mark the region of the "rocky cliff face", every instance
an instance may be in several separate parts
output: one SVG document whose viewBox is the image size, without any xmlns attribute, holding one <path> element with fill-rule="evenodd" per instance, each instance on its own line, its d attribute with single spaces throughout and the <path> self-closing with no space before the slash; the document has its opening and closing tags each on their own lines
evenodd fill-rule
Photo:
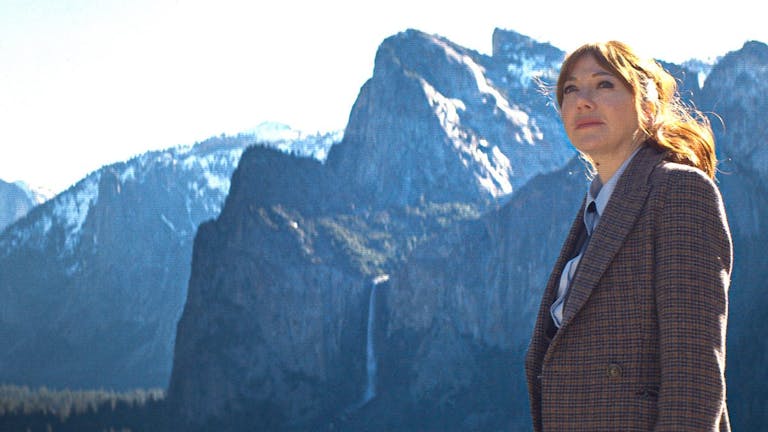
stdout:
<svg viewBox="0 0 768 432">
<path fill-rule="evenodd" d="M 768 416 L 761 407 L 768 401 L 768 393 L 762 384 L 768 377 L 764 369 L 756 366 L 764 363 L 768 348 L 762 336 L 768 328 L 759 317 L 768 304 L 768 259 L 763 251 L 768 240 L 768 122 L 762 113 L 767 109 L 768 85 L 768 45 L 749 41 L 742 49 L 728 54 L 714 67 L 703 89 L 701 105 L 703 109 L 717 113 L 720 118 L 713 120 L 721 160 L 718 175 L 734 240 L 734 267 L 730 301 L 727 362 L 728 396 L 734 430 L 758 430 L 768 423 Z"/>
<path fill-rule="evenodd" d="M 764 179 L 768 178 L 768 147 L 765 142 L 767 120 L 763 114 L 768 108 L 766 86 L 762 81 L 768 73 L 768 51 L 765 44 L 760 42 L 748 42 L 739 50 L 724 56 L 712 70 L 705 84 L 701 102 L 702 107 L 717 114 L 721 118 L 713 118 L 712 124 L 719 138 L 718 144 L 724 158 L 730 158 L 734 164 L 742 166 Z M 729 169 L 728 164 L 723 163 L 723 172 Z"/>
<path fill-rule="evenodd" d="M 490 201 L 501 200 L 538 173 L 550 171 L 563 165 L 574 153 L 565 143 L 560 126 L 552 120 L 552 109 L 543 103 L 526 103 L 522 96 L 537 91 L 531 75 L 534 69 L 550 74 L 554 63 L 550 58 L 563 53 L 548 45 L 546 58 L 520 51 L 518 58 L 505 57 L 493 58 L 482 56 L 439 37 L 411 30 L 388 38 L 377 51 L 373 77 L 364 85 L 352 110 L 342 143 L 331 151 L 327 164 L 334 170 L 343 174 L 361 195 L 344 197 L 354 203 L 365 197 L 375 197 L 376 205 L 405 205 L 422 199 L 430 202 L 475 201 L 479 195 Z M 512 85 L 500 78 L 515 70 L 519 76 Z"/>
<path fill-rule="evenodd" d="M 150 152 L 125 163 L 111 165 L 93 173 L 71 188 L 34 210 L 0 237 L 0 291 L 5 298 L 0 316 L 3 328 L 0 357 L 2 381 L 34 386 L 81 388 L 109 388 L 162 387 L 166 385 L 170 370 L 175 327 L 185 300 L 193 236 L 198 223 L 217 215 L 227 193 L 230 176 L 245 143 L 214 139 L 193 149 Z"/>
<path fill-rule="evenodd" d="M 526 430 L 530 424 L 523 370 L 523 357 L 544 285 L 571 222 L 570 216 L 576 213 L 587 183 L 587 176 L 584 163 L 574 158 L 567 166 L 552 173 L 537 176 L 519 190 L 504 207 L 486 214 L 480 219 L 456 225 L 442 232 L 431 242 L 417 249 L 390 280 L 390 286 L 384 292 L 386 312 L 379 344 L 382 348 L 380 381 L 381 395 L 368 409 L 366 421 L 376 420 L 376 430 Z M 406 412 L 419 408 L 418 413 L 398 418 L 389 416 L 393 405 Z"/>
<path fill-rule="evenodd" d="M 193 238 L 199 224 L 218 215 L 229 189 L 231 175 L 244 148 L 254 143 L 267 125 L 261 125 L 254 133 L 235 137 L 216 137 L 194 145 L 147 153 L 127 161 L 102 168 L 51 200 L 33 209 L 30 214 L 0 235 L 0 292 L 5 298 L 0 311 L 0 381 L 31 386 L 128 389 L 142 387 L 165 387 L 169 379 L 177 324 L 186 297 Z M 332 135 L 287 138 L 271 137 L 274 146 L 309 154 L 326 153 Z M 282 134 L 291 132 L 281 127 Z"/>
<path fill-rule="evenodd" d="M 178 329 L 174 366 L 168 397 L 175 415 L 186 422 L 178 427 L 205 430 L 221 423 L 240 428 L 305 428 L 343 412 L 362 397 L 365 378 L 365 324 L 372 280 L 400 261 L 409 249 L 450 221 L 478 217 L 472 205 L 417 206 L 402 208 L 374 208 L 367 202 L 358 203 L 362 209 L 334 198 L 348 182 L 338 180 L 335 173 L 315 160 L 297 158 L 262 148 L 251 148 L 243 156 L 232 180 L 232 188 L 219 219 L 201 225 L 197 234 L 187 303 Z"/>
<path fill-rule="evenodd" d="M 245 154 L 233 179 L 233 186 L 224 211 L 217 221 L 201 224 L 196 239 L 189 295 L 177 336 L 176 361 L 169 391 L 184 418 L 199 426 L 218 417 L 240 421 L 253 426 L 248 420 L 269 418 L 273 422 L 311 418 L 322 414 L 326 404 L 335 405 L 340 402 L 321 398 L 321 384 L 342 388 L 349 385 L 340 378 L 348 366 L 340 354 L 353 350 L 348 332 L 361 317 L 359 306 L 365 283 L 363 276 L 342 270 L 317 217 L 325 191 L 322 167 L 317 161 L 293 158 L 271 151 L 254 149 Z M 317 197 L 317 201 L 303 199 L 307 195 Z M 261 427 L 275 424 L 266 422 Z"/>
</svg>

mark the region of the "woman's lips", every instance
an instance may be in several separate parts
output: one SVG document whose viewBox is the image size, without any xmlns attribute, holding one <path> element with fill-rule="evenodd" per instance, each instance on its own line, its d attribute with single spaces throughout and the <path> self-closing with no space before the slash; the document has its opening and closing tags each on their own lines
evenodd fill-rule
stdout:
<svg viewBox="0 0 768 432">
<path fill-rule="evenodd" d="M 581 120 L 576 123 L 576 129 L 589 128 L 587 127 L 599 126 L 603 124 L 603 122 L 599 120 L 594 119 L 590 119 L 588 120 Z"/>
</svg>

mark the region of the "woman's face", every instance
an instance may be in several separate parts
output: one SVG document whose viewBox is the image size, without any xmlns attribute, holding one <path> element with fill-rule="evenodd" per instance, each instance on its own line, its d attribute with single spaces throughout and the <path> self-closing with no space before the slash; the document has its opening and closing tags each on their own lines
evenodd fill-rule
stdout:
<svg viewBox="0 0 768 432">
<path fill-rule="evenodd" d="M 604 160 L 623 160 L 633 151 L 637 144 L 635 138 L 639 125 L 633 94 L 619 78 L 610 73 L 598 63 L 592 55 L 585 55 L 576 61 L 570 74 L 564 82 L 561 110 L 561 117 L 567 134 L 572 144 L 580 151 L 586 154 L 598 164 Z"/>
</svg>

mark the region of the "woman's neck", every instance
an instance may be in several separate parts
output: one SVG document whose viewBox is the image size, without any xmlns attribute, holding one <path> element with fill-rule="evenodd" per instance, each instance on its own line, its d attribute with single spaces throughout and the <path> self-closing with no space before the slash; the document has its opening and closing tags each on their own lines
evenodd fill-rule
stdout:
<svg viewBox="0 0 768 432">
<path fill-rule="evenodd" d="M 634 152 L 643 142 L 637 142 L 624 148 L 620 151 L 614 152 L 610 154 L 597 156 L 589 155 L 593 165 L 596 170 L 602 184 L 606 184 L 621 166 Z"/>
</svg>

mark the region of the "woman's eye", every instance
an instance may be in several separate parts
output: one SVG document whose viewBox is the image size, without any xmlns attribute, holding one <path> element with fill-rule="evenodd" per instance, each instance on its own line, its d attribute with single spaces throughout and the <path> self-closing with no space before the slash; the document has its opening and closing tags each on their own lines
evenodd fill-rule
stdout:
<svg viewBox="0 0 768 432">
<path fill-rule="evenodd" d="M 597 88 L 614 88 L 614 84 L 612 82 L 605 80 L 599 82 Z"/>
<path fill-rule="evenodd" d="M 563 94 L 567 94 L 577 90 L 576 86 L 572 85 L 566 85 L 563 90 Z"/>
</svg>

